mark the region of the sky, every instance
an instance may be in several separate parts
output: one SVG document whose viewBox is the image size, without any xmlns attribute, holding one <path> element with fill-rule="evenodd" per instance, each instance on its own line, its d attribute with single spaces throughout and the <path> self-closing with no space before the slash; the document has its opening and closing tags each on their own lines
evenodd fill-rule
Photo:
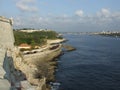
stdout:
<svg viewBox="0 0 120 90">
<path fill-rule="evenodd" d="M 58 0 L 60 1 L 56 0 L 0 0 L 0 16 L 4 16 L 8 18 L 13 18 L 14 22 L 13 27 L 16 28 L 26 28 L 45 29 L 50 29 L 61 32 L 63 31 L 66 32 L 66 31 L 73 32 L 79 32 L 106 31 L 120 31 L 120 0 Z"/>
</svg>

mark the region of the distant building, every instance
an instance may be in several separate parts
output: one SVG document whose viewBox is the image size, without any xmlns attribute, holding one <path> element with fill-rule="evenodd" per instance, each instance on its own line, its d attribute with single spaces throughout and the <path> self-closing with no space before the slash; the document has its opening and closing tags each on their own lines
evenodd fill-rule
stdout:
<svg viewBox="0 0 120 90">
<path fill-rule="evenodd" d="M 25 43 L 23 43 L 19 45 L 18 48 L 21 49 L 31 49 L 31 46 Z"/>
<path fill-rule="evenodd" d="M 40 30 L 19 30 L 22 32 L 33 33 L 31 32 L 42 31 Z"/>
<path fill-rule="evenodd" d="M 41 31 L 48 32 L 53 30 L 41 29 L 36 30 L 38 29 L 21 29 L 18 31 L 30 33 L 35 32 L 39 32 Z"/>
</svg>

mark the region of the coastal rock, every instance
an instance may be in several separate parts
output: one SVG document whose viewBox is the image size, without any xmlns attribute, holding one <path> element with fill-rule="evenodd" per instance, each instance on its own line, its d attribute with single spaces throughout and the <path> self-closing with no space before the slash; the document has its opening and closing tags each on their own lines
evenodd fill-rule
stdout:
<svg viewBox="0 0 120 90">
<path fill-rule="evenodd" d="M 60 43 L 67 41 L 67 40 L 63 38 L 63 39 L 50 40 L 47 40 L 48 45 L 49 44 L 53 44 Z"/>
<path fill-rule="evenodd" d="M 45 90 L 46 85 L 46 81 L 49 82 L 49 81 L 53 81 L 55 80 L 54 78 L 55 66 L 56 64 L 54 60 L 52 60 L 61 54 L 61 45 L 58 46 L 60 47 L 58 47 L 53 50 L 49 50 L 49 48 L 43 51 L 44 52 L 39 52 L 31 54 L 23 55 L 21 59 L 19 56 L 22 56 L 17 54 L 18 56 L 15 61 L 15 65 L 17 69 L 21 70 L 26 76 L 27 79 L 30 83 L 31 84 L 34 86 L 36 86 L 36 90 L 38 89 L 39 90 Z M 43 88 L 45 89 L 42 89 Z"/>
<path fill-rule="evenodd" d="M 63 45 L 63 48 L 67 51 L 73 51 L 77 49 L 70 45 Z"/>
</svg>

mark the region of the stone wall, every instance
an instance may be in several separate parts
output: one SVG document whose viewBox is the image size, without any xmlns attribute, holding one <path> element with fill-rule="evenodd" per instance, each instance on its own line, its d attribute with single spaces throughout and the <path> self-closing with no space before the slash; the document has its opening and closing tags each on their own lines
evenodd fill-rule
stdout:
<svg viewBox="0 0 120 90">
<path fill-rule="evenodd" d="M 10 55 L 9 56 L 7 52 L 8 50 L 12 53 L 14 46 L 14 39 L 12 27 L 12 20 L 10 19 L 8 19 L 4 17 L 0 16 L 0 90 L 10 90 L 11 84 L 10 86 L 10 82 L 6 79 L 5 80 L 5 75 L 8 75 L 6 73 L 5 66 L 9 64 L 10 63 L 4 63 L 5 60 L 7 56 L 13 57 Z M 8 60 L 11 61 L 11 60 L 12 59 Z"/>
<path fill-rule="evenodd" d="M 12 50 L 14 47 L 14 39 L 12 27 L 12 21 L 13 23 L 12 19 L 8 19 L 4 17 L 0 16 L 0 67 L 2 71 L 4 71 L 2 68 L 3 67 L 3 63 L 5 56 L 5 52 L 6 54 L 7 50 Z M 0 74 L 1 79 L 2 78 L 4 74 L 2 75 L 3 72 L 2 72 Z"/>
<path fill-rule="evenodd" d="M 14 38 L 12 26 L 12 21 L 13 23 L 12 19 L 8 19 L 4 17 L 1 17 L 0 15 L 0 46 L 5 48 L 12 49 L 13 49 L 14 45 Z"/>
</svg>

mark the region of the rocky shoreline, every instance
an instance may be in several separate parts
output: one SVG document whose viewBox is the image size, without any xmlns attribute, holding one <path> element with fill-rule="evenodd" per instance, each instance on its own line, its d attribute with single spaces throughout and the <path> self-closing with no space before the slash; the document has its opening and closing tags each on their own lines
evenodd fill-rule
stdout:
<svg viewBox="0 0 120 90">
<path fill-rule="evenodd" d="M 26 78 L 27 79 L 23 81 L 28 81 L 31 85 L 31 87 L 35 86 L 35 90 L 49 90 L 51 89 L 49 85 L 48 84 L 49 82 L 54 81 L 55 81 L 55 76 L 54 76 L 57 63 L 56 60 L 57 57 L 61 55 L 62 51 L 62 49 L 61 51 L 62 46 L 61 44 L 57 42 L 57 45 L 59 45 L 55 48 L 51 50 L 50 47 L 51 47 L 50 42 L 46 47 L 48 48 L 42 48 L 42 50 L 37 50 L 36 48 L 36 51 L 40 51 L 39 52 L 31 54 L 27 54 L 19 53 L 18 51 L 18 56 L 14 62 L 15 64 L 16 69 L 21 71 L 25 74 Z M 57 40 L 57 41 L 62 42 L 62 40 Z M 56 41 L 52 40 L 52 42 L 56 42 Z M 22 86 L 22 88 L 24 88 L 26 90 L 25 87 Z"/>
</svg>

